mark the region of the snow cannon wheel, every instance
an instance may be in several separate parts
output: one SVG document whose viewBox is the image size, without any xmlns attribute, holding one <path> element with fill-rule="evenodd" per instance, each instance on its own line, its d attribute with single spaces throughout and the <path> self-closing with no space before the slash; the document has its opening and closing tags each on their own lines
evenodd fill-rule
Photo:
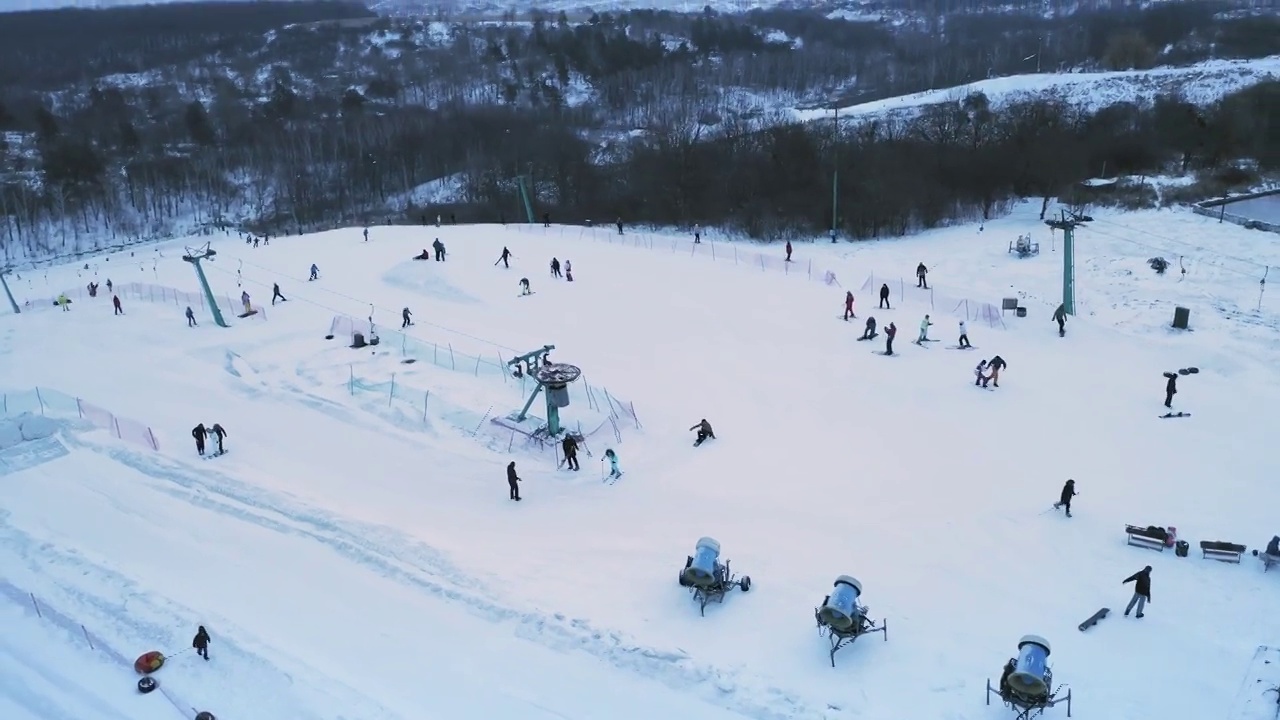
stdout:
<svg viewBox="0 0 1280 720">
<path fill-rule="evenodd" d="M 746 592 L 750 590 L 751 584 L 751 578 L 748 576 L 744 576 L 741 581 L 740 585 L 740 589 L 742 592 Z"/>
<path fill-rule="evenodd" d="M 158 681 L 150 676 L 144 676 L 138 680 L 137 685 L 138 691 L 142 694 L 147 694 L 158 688 Z"/>
<path fill-rule="evenodd" d="M 325 341 L 326 340 L 330 340 L 334 339 L 335 336 L 331 334 L 328 335 L 324 336 Z"/>
<path fill-rule="evenodd" d="M 216 720 L 216 717 L 211 713 L 207 711 L 201 711 L 195 716 L 195 720 Z"/>
</svg>

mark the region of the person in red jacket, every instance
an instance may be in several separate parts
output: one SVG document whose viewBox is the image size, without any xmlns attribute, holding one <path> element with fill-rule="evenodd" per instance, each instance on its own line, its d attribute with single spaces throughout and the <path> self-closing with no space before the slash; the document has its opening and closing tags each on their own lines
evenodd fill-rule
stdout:
<svg viewBox="0 0 1280 720">
<path fill-rule="evenodd" d="M 854 306 L 855 298 L 851 291 L 847 291 L 845 301 L 845 309 L 844 320 L 847 321 L 851 318 L 856 318 L 856 314 L 854 312 Z"/>
<path fill-rule="evenodd" d="M 885 328 L 886 340 L 886 346 L 885 355 L 893 355 L 892 345 L 897 332 L 896 325 L 892 322 Z"/>
</svg>

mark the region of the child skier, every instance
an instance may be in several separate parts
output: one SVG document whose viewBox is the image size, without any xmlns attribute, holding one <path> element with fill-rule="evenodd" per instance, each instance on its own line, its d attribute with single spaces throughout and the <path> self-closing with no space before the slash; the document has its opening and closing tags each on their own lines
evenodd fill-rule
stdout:
<svg viewBox="0 0 1280 720">
<path fill-rule="evenodd" d="M 313 263 L 310 267 L 310 272 L 309 281 L 314 281 L 318 279 L 318 266 Z"/>
<path fill-rule="evenodd" d="M 984 359 L 979 362 L 974 371 L 975 377 L 975 386 L 985 386 L 989 378 L 985 373 L 988 365 L 988 361 Z"/>
<path fill-rule="evenodd" d="M 920 325 L 920 332 L 916 344 L 922 344 L 928 340 L 927 335 L 929 327 L 933 324 L 930 320 L 930 316 L 926 314 Z"/>
<path fill-rule="evenodd" d="M 202 657 L 207 661 L 209 660 L 208 649 L 207 649 L 211 639 L 205 628 L 201 625 L 193 639 L 193 647 L 197 650 L 197 654 Z"/>
<path fill-rule="evenodd" d="M 225 452 L 223 444 L 227 434 L 224 428 L 219 423 L 214 423 L 208 432 L 212 433 L 215 436 L 217 444 L 217 450 L 216 455 L 220 455 Z"/>
<path fill-rule="evenodd" d="M 959 323 L 959 339 L 958 344 L 961 349 L 966 349 L 972 347 L 967 336 L 967 330 L 965 321 L 961 320 Z"/>
<path fill-rule="evenodd" d="M 615 479 L 621 477 L 622 473 L 619 468 L 619 462 L 618 457 L 614 450 L 608 448 L 605 452 L 605 458 L 607 458 L 610 464 L 610 472 L 608 477 Z"/>
</svg>

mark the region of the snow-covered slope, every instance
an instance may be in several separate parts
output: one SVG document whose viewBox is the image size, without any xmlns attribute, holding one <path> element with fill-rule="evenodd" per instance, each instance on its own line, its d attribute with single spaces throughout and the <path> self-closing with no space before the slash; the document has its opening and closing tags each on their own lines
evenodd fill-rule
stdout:
<svg viewBox="0 0 1280 720">
<path fill-rule="evenodd" d="M 776 248 L 643 234 L 621 237 L 577 228 L 377 227 L 279 239 L 257 249 L 226 239 L 206 269 L 218 297 L 249 291 L 262 313 L 217 329 L 196 298 L 131 288 L 117 317 L 105 291 L 56 311 L 48 298 L 96 279 L 196 290 L 194 272 L 169 245 L 144 262 L 125 254 L 8 278 L 24 313 L 0 316 L 0 369 L 7 415 L 43 410 L 63 423 L 57 452 L 34 458 L 22 442 L 0 453 L 0 493 L 0 713 L 6 720 L 175 717 L 209 709 L 222 720 L 270 718 L 629 719 L 822 718 L 992 720 L 1012 715 L 984 704 L 984 687 L 1028 632 L 1049 637 L 1056 682 L 1071 686 L 1075 718 L 1225 717 L 1258 646 L 1278 642 L 1280 578 L 1249 557 L 1239 566 L 1201 560 L 1195 541 L 1226 539 L 1259 548 L 1276 532 L 1277 307 L 1258 291 L 1247 262 L 1280 265 L 1280 251 L 1258 234 L 1183 212 L 1100 216 L 1077 240 L 1080 313 L 1061 339 L 1049 319 L 1061 279 L 1060 250 L 1028 207 L 999 222 L 856 246 L 798 243 L 789 266 Z M 591 437 L 579 474 L 486 422 L 523 404 L 516 382 L 462 358 L 508 358 L 546 343 L 610 397 L 575 394 L 562 416 L 571 424 L 622 402 L 630 408 Z M 873 617 L 889 619 L 889 633 L 841 651 L 832 669 L 812 612 L 840 573 L 858 576 Z M 734 569 L 754 580 L 701 617 L 675 576 L 701 535 L 717 537 Z M 89 406 L 51 402 L 57 390 L 150 426 L 160 450 L 123 442 L 78 417 Z M 1188 559 L 1125 546 L 1124 523 L 1171 525 L 1193 545 Z M 362 319 L 372 311 L 382 343 L 356 351 L 324 337 L 335 313 Z M 1119 615 L 1131 591 L 1120 581 L 1150 563 L 1154 601 L 1142 621 Z M 129 662 L 153 648 L 172 655 L 156 676 L 164 692 L 137 696 Z M 198 422 L 226 425 L 228 455 L 200 461 L 188 432 Z M 857 342 L 866 314 L 901 328 L 895 358 L 872 354 L 884 341 Z M 1161 419 L 1165 372 L 1194 365 L 1173 404 L 1191 418 Z M 973 365 L 998 353 L 1010 363 L 996 390 L 973 387 Z M 1021 296 L 1029 314 L 987 324 L 972 308 Z M 1185 252 L 1188 274 L 1153 275 L 1145 259 Z M 1067 476 L 1079 483 L 1073 519 L 1050 509 Z M 617 449 L 625 475 L 614 485 L 600 482 L 604 448 Z M 1039 257 L 1015 260 L 1006 245 L 1026 231 L 1042 245 Z M 450 248 L 445 263 L 408 260 L 437 236 Z M 207 664 L 187 648 L 198 623 L 214 636 Z M 921 260 L 931 268 L 932 294 L 900 282 Z M 522 502 L 508 501 L 503 467 L 514 459 L 522 479 Z M 688 427 L 706 416 L 718 438 L 694 450 Z M 977 351 L 953 350 L 960 305 Z M 1168 329 L 1174 303 L 1192 308 L 1191 333 Z M 551 257 L 573 262 L 574 283 L 549 278 Z M 1102 606 L 1115 613 L 1084 635 L 1075 626 Z M 909 344 L 926 312 L 938 343 Z M 859 320 L 840 322 L 846 288 L 857 294 Z M 893 310 L 872 308 L 880 282 L 891 284 Z M 394 325 L 406 305 L 418 321 L 401 336 Z M 494 263 L 504 245 L 515 253 L 510 270 Z M 199 327 L 185 327 L 186 303 L 195 303 Z M 273 282 L 289 301 L 267 305 Z M 519 296 L 523 276 L 536 294 Z"/>
</svg>

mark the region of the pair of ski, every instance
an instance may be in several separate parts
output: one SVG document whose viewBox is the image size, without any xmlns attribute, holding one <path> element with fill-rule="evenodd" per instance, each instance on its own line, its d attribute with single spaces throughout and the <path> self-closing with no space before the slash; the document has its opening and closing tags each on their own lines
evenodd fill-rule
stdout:
<svg viewBox="0 0 1280 720">
<path fill-rule="evenodd" d="M 1192 414 L 1185 412 L 1178 412 L 1176 413 L 1170 412 L 1163 415 L 1159 416 L 1159 419 L 1179 418 L 1186 417 L 1190 417 Z"/>
<path fill-rule="evenodd" d="M 605 478 L 604 477 L 603 483 L 607 485 L 613 485 L 626 473 L 620 472 L 616 474 L 611 474 Z"/>
</svg>

